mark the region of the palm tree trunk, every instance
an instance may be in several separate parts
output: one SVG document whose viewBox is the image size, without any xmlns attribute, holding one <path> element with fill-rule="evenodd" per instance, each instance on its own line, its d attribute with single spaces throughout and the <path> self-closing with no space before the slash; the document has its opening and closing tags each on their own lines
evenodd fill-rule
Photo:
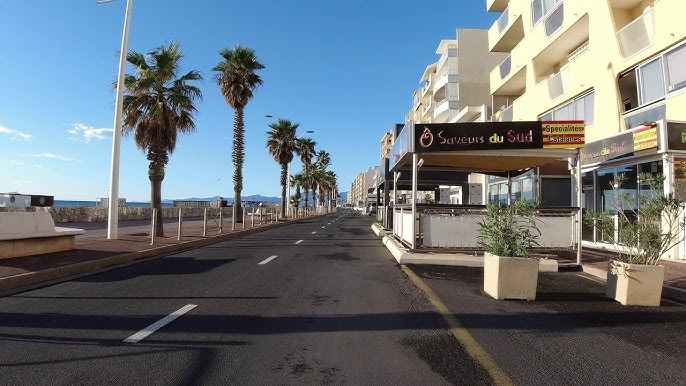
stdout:
<svg viewBox="0 0 686 386">
<path fill-rule="evenodd" d="M 304 205 L 305 210 L 307 210 L 308 206 L 308 202 L 309 190 L 307 186 L 304 186 L 303 188 L 304 196 L 305 200 Z"/>
<path fill-rule="evenodd" d="M 151 196 L 150 200 L 151 204 L 151 208 L 156 209 L 156 226 L 154 231 L 156 237 L 163 237 L 164 235 L 162 216 L 161 193 L 162 182 L 165 176 L 164 166 L 168 158 L 165 151 L 157 151 L 151 148 L 148 152 L 147 158 L 150 160 L 149 167 L 149 178 L 151 185 Z"/>
<path fill-rule="evenodd" d="M 242 222 L 241 194 L 243 185 L 243 179 L 242 170 L 245 156 L 244 147 L 244 115 L 243 108 L 240 107 L 235 109 L 234 128 L 234 145 L 232 153 L 232 157 L 234 164 L 234 174 L 233 178 L 234 186 L 234 192 L 233 215 L 236 222 Z"/>
<path fill-rule="evenodd" d="M 281 167 L 281 184 L 282 190 L 281 194 L 282 198 L 281 203 L 281 218 L 285 218 L 286 210 L 286 193 L 287 189 L 286 188 L 287 182 L 288 168 L 288 164 L 282 164 Z"/>
</svg>

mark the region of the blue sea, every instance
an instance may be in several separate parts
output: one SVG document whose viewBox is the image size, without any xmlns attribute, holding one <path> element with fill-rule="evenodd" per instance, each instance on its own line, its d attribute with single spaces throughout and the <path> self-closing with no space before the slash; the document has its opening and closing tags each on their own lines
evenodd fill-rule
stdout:
<svg viewBox="0 0 686 386">
<path fill-rule="evenodd" d="M 54 207 L 93 207 L 97 206 L 97 201 L 83 201 L 61 200 L 54 200 Z M 133 207 L 149 207 L 151 203 L 147 202 L 126 202 L 126 206 Z M 163 200 L 162 205 L 164 207 L 171 207 L 173 203 L 164 202 Z"/>
</svg>

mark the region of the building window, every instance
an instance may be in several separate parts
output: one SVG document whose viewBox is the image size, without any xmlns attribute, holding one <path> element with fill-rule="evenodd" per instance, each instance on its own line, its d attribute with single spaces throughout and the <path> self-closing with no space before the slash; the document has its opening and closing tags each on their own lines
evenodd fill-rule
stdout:
<svg viewBox="0 0 686 386">
<path fill-rule="evenodd" d="M 686 87 L 686 45 L 682 45 L 682 46 L 670 52 L 665 55 L 667 78 L 667 89 L 669 92 L 678 90 L 682 88 Z"/>
<path fill-rule="evenodd" d="M 541 19 L 555 9 L 555 6 L 564 0 L 532 0 L 532 14 L 533 26 Z"/>
<path fill-rule="evenodd" d="M 664 85 L 665 85 L 661 58 L 658 58 L 638 68 L 639 74 L 639 100 L 641 105 L 644 105 L 661 98 L 664 97 L 665 93 Z"/>
<path fill-rule="evenodd" d="M 686 87 L 686 44 L 662 54 L 626 73 L 619 77 L 618 84 L 625 113 L 653 103 L 664 98 L 666 94 Z M 628 129 L 635 126 L 627 126 Z"/>
<path fill-rule="evenodd" d="M 544 121 L 582 120 L 584 121 L 587 126 L 593 125 L 594 121 L 594 92 L 590 92 L 558 107 L 540 116 L 539 120 Z"/>
</svg>

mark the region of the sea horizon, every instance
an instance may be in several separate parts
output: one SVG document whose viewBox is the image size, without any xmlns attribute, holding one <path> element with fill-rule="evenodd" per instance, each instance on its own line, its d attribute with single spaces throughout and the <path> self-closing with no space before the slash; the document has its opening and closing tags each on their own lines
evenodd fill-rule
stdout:
<svg viewBox="0 0 686 386">
<path fill-rule="evenodd" d="M 99 201 L 93 200 L 54 200 L 54 207 L 95 207 L 99 206 Z M 151 202 L 143 202 L 127 201 L 125 206 L 132 207 L 149 207 Z M 171 207 L 173 203 L 163 201 L 162 204 L 163 207 Z"/>
</svg>

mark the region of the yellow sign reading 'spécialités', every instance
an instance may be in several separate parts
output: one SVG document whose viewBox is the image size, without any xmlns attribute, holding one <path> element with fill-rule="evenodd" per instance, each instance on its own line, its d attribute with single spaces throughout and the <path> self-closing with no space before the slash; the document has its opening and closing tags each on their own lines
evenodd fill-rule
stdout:
<svg viewBox="0 0 686 386">
<path fill-rule="evenodd" d="M 543 148 L 581 148 L 585 146 L 585 126 L 584 121 L 551 121 L 547 122 L 542 122 L 543 134 Z"/>
<path fill-rule="evenodd" d="M 657 148 L 658 144 L 657 126 L 646 126 L 645 128 L 638 129 L 633 132 L 634 151 L 638 151 L 650 149 Z"/>
</svg>

